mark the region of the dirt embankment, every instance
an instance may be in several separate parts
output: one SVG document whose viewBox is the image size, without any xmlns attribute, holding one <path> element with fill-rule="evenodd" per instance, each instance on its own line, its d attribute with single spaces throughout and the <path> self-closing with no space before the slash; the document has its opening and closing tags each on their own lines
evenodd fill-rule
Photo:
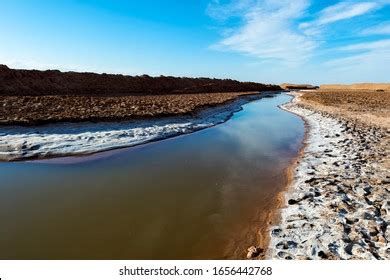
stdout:
<svg viewBox="0 0 390 280">
<path fill-rule="evenodd" d="M 236 92 L 279 90 L 280 86 L 249 82 L 241 82 L 228 79 L 193 78 L 179 77 L 168 77 L 164 76 L 156 77 L 151 77 L 146 75 L 140 76 L 132 76 L 108 74 L 85 73 L 69 72 L 61 72 L 57 70 L 40 71 L 36 70 L 20 70 L 10 69 L 4 65 L 0 65 L 0 96 L 31 96 L 54 95 L 105 96 L 130 95 L 149 95 L 172 94 L 195 93 Z"/>
<path fill-rule="evenodd" d="M 55 70 L 44 71 L 30 70 L 18 70 L 10 69 L 4 65 L 0 65 L 0 124 L 5 125 L 13 124 L 32 125 L 55 122 L 72 121 L 96 121 L 127 120 L 137 118 L 147 118 L 190 113 L 207 106 L 215 106 L 235 99 L 243 95 L 256 94 L 262 91 L 270 91 L 281 90 L 280 86 L 248 82 L 203 78 L 150 77 L 146 75 L 133 77 L 131 76 L 104 74 L 67 72 L 62 72 Z"/>
</svg>

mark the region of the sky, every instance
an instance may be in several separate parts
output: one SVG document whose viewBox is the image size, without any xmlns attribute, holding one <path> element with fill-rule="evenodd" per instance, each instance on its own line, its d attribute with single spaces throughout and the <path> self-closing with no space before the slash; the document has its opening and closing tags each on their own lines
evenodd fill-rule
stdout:
<svg viewBox="0 0 390 280">
<path fill-rule="evenodd" d="M 313 0 L 112 0 L 66 0 L 61 1 L 43 0 L 0 0 L 0 63 L 19 69 L 58 69 L 64 71 L 74 71 L 138 75 L 147 74 L 153 76 L 165 75 L 178 76 L 227 78 L 277 84 L 285 82 L 320 84 L 329 83 L 390 82 L 390 0 L 365 1 Z"/>
</svg>

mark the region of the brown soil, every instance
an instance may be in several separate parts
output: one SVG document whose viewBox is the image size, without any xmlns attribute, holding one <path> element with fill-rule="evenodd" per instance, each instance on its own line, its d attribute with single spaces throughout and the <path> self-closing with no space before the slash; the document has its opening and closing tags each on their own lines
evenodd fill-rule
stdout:
<svg viewBox="0 0 390 280">
<path fill-rule="evenodd" d="M 381 92 L 374 90 L 321 90 L 307 92 L 303 93 L 300 99 L 300 103 L 331 114 L 336 115 L 372 126 L 386 128 L 390 128 L 390 91 L 385 91 Z"/>
<path fill-rule="evenodd" d="M 325 84 L 320 86 L 320 89 L 329 90 L 333 89 L 334 90 L 390 90 L 390 83 L 358 83 L 356 84 L 347 85 L 337 84 Z"/>
<path fill-rule="evenodd" d="M 211 93 L 176 95 L 122 96 L 114 97 L 72 96 L 0 96 L 0 124 L 15 124 L 30 125 L 53 122 L 70 121 L 98 121 L 123 120 L 185 114 L 192 112 L 207 106 L 213 106 L 231 101 L 240 96 L 248 95 L 253 93 L 237 93 Z"/>
<path fill-rule="evenodd" d="M 102 96 L 135 95 L 149 95 L 172 94 L 195 93 L 234 92 L 262 91 L 269 90 L 280 90 L 279 86 L 248 82 L 241 82 L 228 79 L 193 78 L 179 77 L 168 77 L 164 76 L 156 77 L 151 77 L 147 75 L 137 76 L 131 76 L 107 74 L 67 72 L 61 72 L 57 70 L 40 71 L 36 70 L 20 70 L 10 69 L 4 65 L 0 65 L 0 95 L 5 96 L 31 96 L 54 95 Z"/>
<path fill-rule="evenodd" d="M 0 124 L 13 124 L 32 125 L 51 122 L 72 121 L 92 121 L 125 120 L 137 118 L 146 118 L 190 113 L 206 106 L 213 106 L 233 100 L 239 96 L 265 91 L 280 90 L 279 86 L 248 82 L 241 82 L 228 79 L 190 78 L 137 76 L 130 76 L 106 74 L 63 72 L 55 70 L 42 71 L 32 70 L 20 70 L 10 69 L 4 65 L 0 65 Z"/>
</svg>

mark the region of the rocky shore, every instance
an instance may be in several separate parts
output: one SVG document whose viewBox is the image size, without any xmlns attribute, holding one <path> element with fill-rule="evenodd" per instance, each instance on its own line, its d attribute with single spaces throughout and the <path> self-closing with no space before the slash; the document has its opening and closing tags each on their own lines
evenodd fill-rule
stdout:
<svg viewBox="0 0 390 280">
<path fill-rule="evenodd" d="M 390 175 L 389 171 L 390 153 L 390 133 L 386 126 L 369 125 L 338 114 L 334 114 L 305 105 L 300 98 L 301 93 L 294 93 L 295 99 L 290 103 L 283 106 L 284 109 L 300 116 L 305 120 L 308 129 L 305 146 L 301 157 L 296 163 L 291 184 L 285 194 L 285 207 L 281 209 L 280 219 L 270 230 L 270 241 L 266 258 L 279 259 L 390 259 Z"/>
</svg>

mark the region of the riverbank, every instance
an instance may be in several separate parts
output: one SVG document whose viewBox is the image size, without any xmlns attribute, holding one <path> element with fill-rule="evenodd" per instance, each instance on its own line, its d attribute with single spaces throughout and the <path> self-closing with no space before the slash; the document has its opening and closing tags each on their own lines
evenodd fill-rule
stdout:
<svg viewBox="0 0 390 280">
<path fill-rule="evenodd" d="M 0 96 L 0 125 L 16 125 L 33 126 L 51 123 L 68 122 L 85 122 L 120 121 L 146 119 L 153 119 L 170 116 L 181 116 L 187 114 L 194 114 L 206 108 L 220 106 L 233 101 L 238 98 L 250 95 L 258 95 L 260 92 L 234 92 L 230 93 L 209 93 L 187 94 L 163 95 L 123 96 L 109 97 L 111 96 Z"/>
<path fill-rule="evenodd" d="M 162 76 L 156 77 L 151 77 L 147 75 L 137 76 L 131 76 L 116 74 L 108 74 L 65 72 L 54 70 L 43 71 L 11 69 L 4 65 L 0 65 L 0 125 L 36 125 L 61 122 L 106 121 L 119 121 L 170 116 L 177 116 L 196 112 L 207 107 L 217 106 L 234 100 L 238 97 L 270 91 L 278 91 L 282 90 L 279 86 L 250 82 L 242 82 L 229 79 L 195 78 Z"/>
<path fill-rule="evenodd" d="M 344 102 L 345 107 L 340 106 L 340 100 L 345 101 L 345 94 L 322 95 L 318 92 L 308 93 L 296 92 L 294 100 L 282 108 L 300 116 L 305 120 L 308 129 L 304 150 L 295 167 L 293 178 L 285 195 L 286 206 L 280 210 L 280 219 L 276 225 L 270 228 L 270 241 L 266 258 L 281 259 L 390 259 L 390 227 L 390 206 L 389 147 L 389 128 L 386 121 L 378 122 L 378 110 L 386 116 L 388 95 L 377 96 L 370 93 L 362 93 L 350 102 Z M 359 108 L 359 102 L 368 106 L 360 106 L 370 118 L 359 118 Z M 351 98 L 351 93 L 346 94 Z"/>
<path fill-rule="evenodd" d="M 193 132 L 220 124 L 226 121 L 236 112 L 241 110 L 243 104 L 270 95 L 264 94 L 245 94 L 227 102 L 193 111 L 190 113 L 167 117 L 143 118 L 128 121 L 106 122 L 80 122 L 56 123 L 37 126 L 1 126 L 0 131 L 0 161 L 13 161 L 31 159 L 37 159 L 66 156 L 83 155 L 119 148 L 134 146 Z"/>
</svg>

